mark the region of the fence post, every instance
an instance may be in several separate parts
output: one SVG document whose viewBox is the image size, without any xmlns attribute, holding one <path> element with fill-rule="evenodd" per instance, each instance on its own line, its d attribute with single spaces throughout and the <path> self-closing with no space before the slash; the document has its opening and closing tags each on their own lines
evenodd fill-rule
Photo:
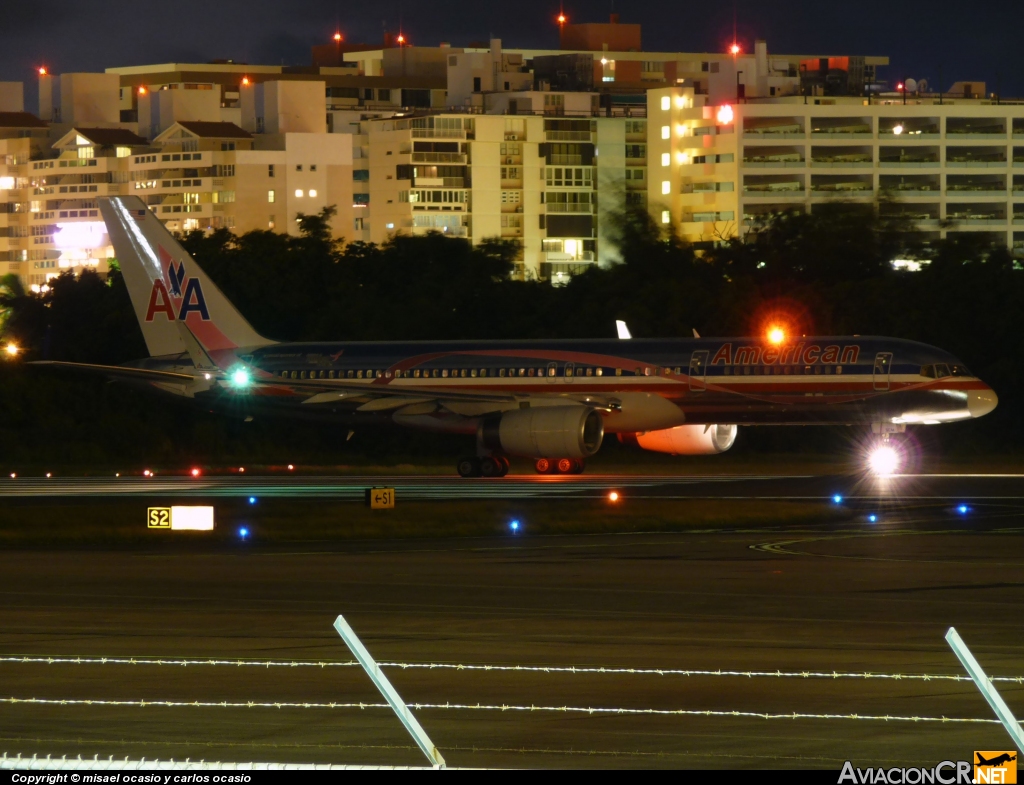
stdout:
<svg viewBox="0 0 1024 785">
<path fill-rule="evenodd" d="M 1014 742 L 1020 751 L 1024 753 L 1024 732 L 1018 722 L 960 636 L 954 627 L 950 627 L 946 634 L 945 639 L 961 662 L 976 685 L 1008 732 Z"/>
<path fill-rule="evenodd" d="M 380 668 L 343 616 L 339 615 L 334 623 L 334 627 L 398 717 L 401 722 L 434 767 L 445 768 L 445 761 L 438 750 Z"/>
</svg>

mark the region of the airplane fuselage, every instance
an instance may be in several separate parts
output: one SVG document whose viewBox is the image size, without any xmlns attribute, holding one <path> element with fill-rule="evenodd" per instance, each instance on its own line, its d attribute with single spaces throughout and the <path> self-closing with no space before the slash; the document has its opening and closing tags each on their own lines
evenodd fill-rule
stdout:
<svg viewBox="0 0 1024 785">
<path fill-rule="evenodd" d="M 249 370 L 253 384 L 240 389 L 222 382 L 220 393 L 251 396 L 257 402 L 275 408 L 299 406 L 343 383 L 348 392 L 313 403 L 330 403 L 333 412 L 400 412 L 416 404 L 417 392 L 427 388 L 438 394 L 488 393 L 612 404 L 604 407 L 605 430 L 610 433 L 652 430 L 686 423 L 791 424 L 918 423 L 931 424 L 979 417 L 996 406 L 995 393 L 948 352 L 917 342 L 881 337 L 811 337 L 795 338 L 777 345 L 758 338 L 413 342 L 282 343 L 237 353 L 237 366 Z M 187 357 L 150 358 L 137 365 L 154 368 L 193 367 Z M 449 405 L 450 412 L 469 418 L 495 410 L 496 404 Z M 387 388 L 391 403 L 369 407 L 353 387 L 365 387 L 368 394 Z M 410 387 L 410 401 L 395 400 L 395 392 Z"/>
</svg>

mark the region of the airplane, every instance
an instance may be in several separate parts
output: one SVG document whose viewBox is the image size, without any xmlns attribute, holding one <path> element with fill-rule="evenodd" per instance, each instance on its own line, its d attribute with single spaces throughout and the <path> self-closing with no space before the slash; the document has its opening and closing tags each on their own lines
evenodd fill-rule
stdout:
<svg viewBox="0 0 1024 785">
<path fill-rule="evenodd" d="M 504 477 L 511 456 L 533 459 L 537 473 L 579 474 L 609 435 L 654 452 L 678 455 L 716 455 L 732 448 L 740 425 L 867 425 L 884 440 L 912 424 L 939 424 L 981 417 L 997 407 L 997 395 L 958 359 L 936 347 L 895 338 L 860 336 L 789 336 L 779 327 L 760 337 L 641 339 L 621 339 L 388 342 L 278 342 L 260 335 L 137 196 L 100 198 L 98 202 L 151 357 L 119 366 L 40 361 L 36 364 L 76 369 L 202 401 L 209 407 L 238 413 L 307 414 L 333 419 L 386 418 L 403 427 L 476 436 L 476 453 L 457 461 L 461 477 Z"/>
<path fill-rule="evenodd" d="M 1005 763 L 1015 761 L 1017 757 L 1015 754 L 1004 753 L 997 756 L 990 760 L 984 758 L 981 754 L 976 752 L 978 760 L 976 765 L 981 766 L 991 766 L 998 767 Z"/>
</svg>

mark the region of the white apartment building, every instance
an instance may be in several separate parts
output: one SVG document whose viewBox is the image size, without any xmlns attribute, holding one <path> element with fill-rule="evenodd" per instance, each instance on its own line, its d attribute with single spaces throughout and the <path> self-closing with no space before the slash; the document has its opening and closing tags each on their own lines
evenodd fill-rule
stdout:
<svg viewBox="0 0 1024 785">
<path fill-rule="evenodd" d="M 517 115 L 442 113 L 370 120 L 363 123 L 355 167 L 366 166 L 367 204 L 362 221 L 369 241 L 382 242 L 397 232 L 416 234 L 437 231 L 477 242 L 495 236 L 520 242 L 519 273 L 560 281 L 590 264 L 613 260 L 614 249 L 602 239 L 601 207 L 620 206 L 627 197 L 642 205 L 646 199 L 645 118 L 591 117 L 589 94 L 570 94 L 558 97 L 581 102 L 586 109 L 573 117 L 560 102 L 561 113 Z M 528 99 L 551 100 L 551 94 L 530 93 Z"/>
<path fill-rule="evenodd" d="M 995 100 L 923 96 L 874 99 L 794 97 L 762 102 L 714 105 L 686 88 L 668 88 L 649 92 L 651 171 L 649 203 L 664 222 L 676 222 L 688 240 L 707 242 L 742 234 L 766 214 L 794 209 L 808 212 L 829 201 L 871 202 L 886 192 L 893 200 L 882 200 L 881 209 L 907 215 L 926 238 L 937 238 L 960 232 L 981 232 L 1024 252 L 1024 105 L 1000 103 Z"/>
<path fill-rule="evenodd" d="M 140 96 L 152 139 L 134 133 L 135 123 L 112 123 L 119 115 L 117 78 L 101 74 L 65 74 L 58 77 L 43 76 L 40 102 L 63 121 L 47 123 L 27 113 L 0 111 L 0 261 L 3 271 L 17 273 L 25 286 L 40 289 L 63 271 L 91 269 L 104 275 L 113 252 L 98 210 L 98 196 L 134 194 L 140 197 L 173 232 L 227 228 L 237 232 L 268 230 L 298 234 L 297 215 L 313 214 L 332 204 L 339 210 L 332 224 L 339 236 L 353 236 L 352 135 L 326 133 L 325 84 L 305 81 L 254 84 L 239 102 L 239 116 L 246 110 L 246 125 L 267 131 L 257 134 L 219 119 L 223 107 L 208 98 L 216 91 L 169 87 Z"/>
</svg>

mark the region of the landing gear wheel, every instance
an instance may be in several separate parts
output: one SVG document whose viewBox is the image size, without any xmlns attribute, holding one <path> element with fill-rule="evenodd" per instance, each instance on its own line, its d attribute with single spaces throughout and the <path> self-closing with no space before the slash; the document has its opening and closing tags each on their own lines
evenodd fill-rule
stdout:
<svg viewBox="0 0 1024 785">
<path fill-rule="evenodd" d="M 538 474 L 546 474 L 551 473 L 554 467 L 551 461 L 546 458 L 540 458 L 535 463 L 535 469 Z"/>
<path fill-rule="evenodd" d="M 557 471 L 562 474 L 574 473 L 574 463 L 573 459 L 565 458 L 557 460 Z"/>
<path fill-rule="evenodd" d="M 508 459 L 504 457 L 496 458 L 500 464 L 500 470 L 498 476 L 503 477 L 507 475 L 510 469 L 510 464 Z"/>
<path fill-rule="evenodd" d="M 475 458 L 462 458 L 457 465 L 457 470 L 460 476 L 465 478 L 481 476 L 481 468 L 480 461 Z"/>
<path fill-rule="evenodd" d="M 479 474 L 483 477 L 499 477 L 504 467 L 501 460 L 488 456 L 479 459 Z"/>
</svg>

